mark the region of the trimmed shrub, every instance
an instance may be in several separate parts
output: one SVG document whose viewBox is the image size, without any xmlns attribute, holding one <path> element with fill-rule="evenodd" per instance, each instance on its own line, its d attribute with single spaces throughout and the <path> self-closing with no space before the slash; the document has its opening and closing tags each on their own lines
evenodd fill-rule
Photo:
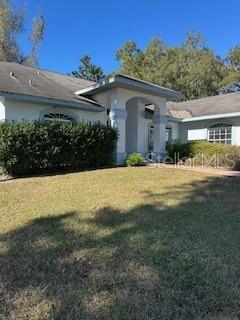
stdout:
<svg viewBox="0 0 240 320">
<path fill-rule="evenodd" d="M 175 162 L 183 161 L 189 164 L 197 165 L 232 168 L 240 171 L 240 147 L 226 144 L 211 143 L 206 141 L 196 141 L 184 144 L 173 144 L 168 147 L 168 154 L 173 160 Z"/>
<path fill-rule="evenodd" d="M 16 123 L 10 122 L 0 124 L 0 166 L 8 173 L 14 176 L 19 175 L 29 175 L 47 172 L 56 172 L 66 170 L 79 170 L 87 168 L 94 168 L 108 165 L 113 162 L 113 154 L 117 138 L 117 130 L 100 124 L 96 125 L 90 125 L 82 123 L 62 123 L 46 122 L 26 123 L 28 122 Z"/>
<path fill-rule="evenodd" d="M 131 153 L 133 154 L 129 154 L 126 159 L 125 162 L 127 166 L 144 166 L 145 164 L 144 157 L 139 153 Z"/>
<path fill-rule="evenodd" d="M 173 162 L 177 162 L 182 159 L 191 157 L 191 143 L 188 143 L 182 144 L 178 142 L 170 144 L 168 144 L 167 147 L 168 156 L 172 159 L 173 159 Z"/>
</svg>

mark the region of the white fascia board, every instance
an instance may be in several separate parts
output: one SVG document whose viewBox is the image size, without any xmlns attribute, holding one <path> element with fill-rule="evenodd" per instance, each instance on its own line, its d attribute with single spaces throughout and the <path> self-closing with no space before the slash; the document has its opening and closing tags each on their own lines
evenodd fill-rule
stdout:
<svg viewBox="0 0 240 320">
<path fill-rule="evenodd" d="M 189 122 L 202 120 L 215 119 L 220 118 L 224 118 L 235 117 L 240 116 L 240 112 L 231 112 L 233 113 L 218 114 L 202 116 L 198 117 L 184 118 L 180 121 L 183 122 Z"/>
<path fill-rule="evenodd" d="M 167 120 L 170 122 L 182 122 L 182 120 L 183 119 L 174 117 L 170 116 L 167 116 Z"/>
<path fill-rule="evenodd" d="M 104 80 L 98 83 L 94 83 L 94 84 L 83 88 L 76 91 L 75 92 L 76 95 L 83 95 L 89 93 L 91 93 L 91 91 L 96 90 L 103 87 L 107 88 L 113 86 L 111 85 L 115 83 L 113 82 L 116 82 L 115 76 L 113 76 L 106 80 Z"/>
<path fill-rule="evenodd" d="M 179 92 L 163 87 L 148 82 L 133 78 L 122 75 L 116 75 L 115 77 L 115 81 L 121 85 L 127 88 L 138 91 L 144 92 L 150 94 L 159 96 L 174 99 L 172 98 L 179 100 L 183 98 L 184 96 Z"/>
<path fill-rule="evenodd" d="M 87 102 L 85 103 L 80 101 L 78 102 L 72 101 L 68 101 L 52 98 L 37 96 L 33 96 L 24 94 L 12 93 L 0 92 L 0 94 L 10 100 L 21 101 L 29 102 L 33 102 L 37 104 L 42 104 L 51 105 L 68 108 L 84 110 L 96 112 L 102 112 L 105 110 L 103 106 L 92 104 Z"/>
<path fill-rule="evenodd" d="M 76 91 L 75 92 L 76 95 L 83 95 L 87 93 L 92 91 L 93 90 L 97 89 L 103 86 L 102 83 L 97 83 L 99 84 L 94 84 L 90 86 L 88 86 Z"/>
<path fill-rule="evenodd" d="M 100 91 L 106 90 L 111 88 L 120 86 L 126 88 L 130 90 L 134 90 L 143 92 L 154 95 L 177 99 L 178 100 L 183 98 L 183 95 L 179 92 L 166 88 L 158 86 L 157 85 L 140 80 L 121 75 L 116 75 L 111 77 L 107 80 L 105 80 L 99 83 L 96 83 L 90 86 L 83 88 L 74 92 L 78 95 L 83 95 L 87 94 L 92 95 Z"/>
</svg>

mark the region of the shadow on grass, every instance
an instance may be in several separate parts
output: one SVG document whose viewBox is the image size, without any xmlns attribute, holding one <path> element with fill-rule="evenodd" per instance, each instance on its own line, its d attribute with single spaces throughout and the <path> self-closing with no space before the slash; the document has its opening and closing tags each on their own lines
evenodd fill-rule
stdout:
<svg viewBox="0 0 240 320">
<path fill-rule="evenodd" d="M 50 172 L 46 171 L 46 172 L 43 171 L 42 173 L 40 172 L 37 174 L 19 175 L 13 176 L 6 174 L 2 171 L 0 169 L 0 183 L 12 180 L 30 178 L 34 178 L 49 177 L 62 175 L 66 175 L 76 173 L 91 171 L 101 170 L 112 169 L 117 168 L 122 166 L 112 165 L 108 165 L 106 166 L 102 166 L 93 168 L 73 169 L 69 169 L 69 168 L 61 170 L 54 172 Z"/>
<path fill-rule="evenodd" d="M 144 192 L 144 203 L 126 212 L 122 212 L 115 208 L 104 207 L 87 219 L 82 217 L 76 212 L 72 212 L 36 219 L 23 227 L 1 236 L 2 250 L 0 265 L 1 269 L 1 288 L 2 295 L 0 307 L 2 319 L 167 319 L 228 319 L 239 316 L 240 304 L 240 259 L 239 255 L 240 243 L 239 229 L 240 221 L 239 179 L 218 177 L 201 182 L 183 185 L 172 189 L 164 194 L 154 194 L 148 191 Z M 171 200 L 180 198 L 171 205 Z"/>
</svg>

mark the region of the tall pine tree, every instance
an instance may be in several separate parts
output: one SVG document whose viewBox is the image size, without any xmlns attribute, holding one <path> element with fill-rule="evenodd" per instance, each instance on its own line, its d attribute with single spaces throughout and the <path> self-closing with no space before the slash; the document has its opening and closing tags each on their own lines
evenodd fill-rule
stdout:
<svg viewBox="0 0 240 320">
<path fill-rule="evenodd" d="M 104 79 L 105 76 L 102 68 L 96 65 L 91 62 L 91 58 L 89 55 L 85 55 L 80 58 L 80 65 L 77 71 L 72 71 L 72 74 L 74 77 L 81 78 L 92 81 L 97 82 L 99 82 Z"/>
</svg>

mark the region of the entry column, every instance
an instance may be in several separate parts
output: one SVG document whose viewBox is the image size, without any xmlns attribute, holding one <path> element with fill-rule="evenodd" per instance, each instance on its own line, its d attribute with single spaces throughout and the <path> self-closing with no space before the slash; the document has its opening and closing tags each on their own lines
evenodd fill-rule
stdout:
<svg viewBox="0 0 240 320">
<path fill-rule="evenodd" d="M 153 119 L 154 127 L 154 153 L 157 157 L 158 156 L 162 157 L 166 155 L 166 127 L 167 117 L 158 113 L 159 114 L 154 115 Z"/>
<path fill-rule="evenodd" d="M 110 118 L 112 127 L 117 129 L 118 131 L 118 139 L 116 149 L 116 164 L 123 164 L 124 161 L 126 157 L 126 123 L 127 113 L 125 109 L 121 108 L 115 108 L 110 110 L 109 118 Z"/>
</svg>

